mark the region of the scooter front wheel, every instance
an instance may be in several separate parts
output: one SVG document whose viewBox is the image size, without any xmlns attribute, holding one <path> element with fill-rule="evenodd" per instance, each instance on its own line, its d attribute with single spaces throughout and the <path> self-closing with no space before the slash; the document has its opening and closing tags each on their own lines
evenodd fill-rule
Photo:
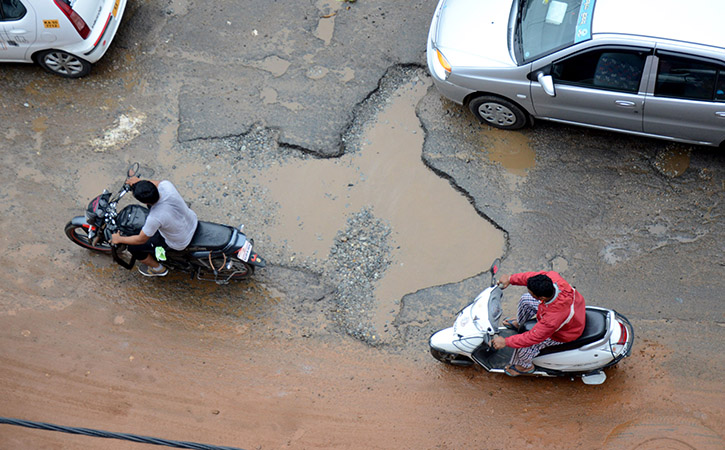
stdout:
<svg viewBox="0 0 725 450">
<path fill-rule="evenodd" d="M 461 366 L 469 366 L 473 365 L 473 361 L 469 358 L 465 356 L 453 353 L 442 351 L 431 347 L 430 350 L 432 356 L 437 360 L 444 363 L 452 365 Z"/>
</svg>

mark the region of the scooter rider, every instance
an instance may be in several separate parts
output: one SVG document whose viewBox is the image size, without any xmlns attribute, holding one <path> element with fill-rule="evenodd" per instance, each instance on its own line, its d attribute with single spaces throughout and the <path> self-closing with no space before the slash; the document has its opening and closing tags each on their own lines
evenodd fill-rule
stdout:
<svg viewBox="0 0 725 450">
<path fill-rule="evenodd" d="M 169 248 L 180 251 L 184 250 L 190 243 L 195 233 L 198 222 L 196 213 L 189 208 L 173 184 L 167 180 L 159 181 L 141 180 L 137 177 L 130 177 L 126 183 L 133 187 L 133 194 L 136 199 L 149 207 L 149 213 L 142 229 L 139 234 L 131 236 L 122 236 L 118 233 L 112 234 L 112 244 L 128 244 L 128 250 L 140 261 L 139 272 L 146 276 L 165 276 L 169 270 L 154 258 L 155 247 Z"/>
<path fill-rule="evenodd" d="M 536 316 L 537 323 L 531 330 L 504 338 L 498 335 L 493 338 L 492 344 L 495 349 L 501 349 L 508 346 L 515 349 L 510 364 L 505 367 L 506 374 L 513 376 L 533 373 L 535 369 L 532 362 L 542 349 L 546 347 L 575 340 L 582 335 L 585 325 L 585 302 L 583 296 L 565 281 L 557 272 L 549 271 L 516 273 L 511 275 L 503 274 L 499 277 L 499 286 L 504 289 L 511 285 L 526 285 L 529 292 L 521 296 L 518 306 L 517 319 L 504 319 L 504 325 L 516 329 L 522 324 Z"/>
</svg>

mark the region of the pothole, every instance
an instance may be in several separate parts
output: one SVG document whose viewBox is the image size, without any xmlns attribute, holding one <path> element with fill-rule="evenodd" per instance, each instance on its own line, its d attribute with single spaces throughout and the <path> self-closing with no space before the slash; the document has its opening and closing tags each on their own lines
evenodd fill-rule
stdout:
<svg viewBox="0 0 725 450">
<path fill-rule="evenodd" d="M 667 177 L 674 178 L 684 174 L 690 163 L 691 148 L 680 144 L 670 144 L 664 149 L 658 152 L 655 157 L 653 164 L 656 170 Z"/>
<path fill-rule="evenodd" d="M 422 70 L 402 69 L 388 76 L 377 93 L 370 98 L 359 115 L 366 122 L 352 126 L 360 133 L 346 136 L 350 152 L 338 158 L 291 160 L 269 168 L 256 177 L 269 199 L 280 206 L 276 219 L 267 231 L 273 241 L 284 242 L 291 253 L 319 259 L 327 258 L 338 230 L 344 230 L 347 219 L 368 207 L 390 230 L 390 253 L 368 257 L 389 258 L 390 266 L 373 282 L 375 306 L 354 311 L 369 320 L 370 336 L 378 336 L 393 321 L 402 296 L 428 287 L 456 282 L 475 275 L 483 270 L 482 261 L 491 261 L 504 251 L 504 234 L 479 215 L 469 201 L 447 181 L 436 175 L 423 164 L 421 157 L 424 134 L 414 109 L 432 83 Z M 358 295 L 362 299 L 370 295 L 369 286 L 358 282 Z"/>
</svg>

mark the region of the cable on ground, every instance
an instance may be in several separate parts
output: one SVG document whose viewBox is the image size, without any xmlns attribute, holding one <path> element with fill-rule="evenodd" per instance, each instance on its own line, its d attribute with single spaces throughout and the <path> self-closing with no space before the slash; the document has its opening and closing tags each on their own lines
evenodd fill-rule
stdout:
<svg viewBox="0 0 725 450">
<path fill-rule="evenodd" d="M 11 418 L 0 417 L 0 424 L 6 424 L 44 430 L 63 432 L 71 434 L 81 435 L 104 438 L 124 440 L 140 443 L 152 444 L 185 449 L 200 450 L 244 450 L 235 447 L 219 446 L 190 442 L 178 441 L 124 433 L 118 433 L 92 429 L 66 426 L 52 424 Z"/>
</svg>

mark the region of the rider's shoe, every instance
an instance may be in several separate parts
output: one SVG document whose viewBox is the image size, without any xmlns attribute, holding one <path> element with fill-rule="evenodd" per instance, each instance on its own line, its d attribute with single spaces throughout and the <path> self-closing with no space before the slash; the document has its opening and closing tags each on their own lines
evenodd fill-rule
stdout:
<svg viewBox="0 0 725 450">
<path fill-rule="evenodd" d="M 169 272 L 167 268 L 161 264 L 156 268 L 153 268 L 145 264 L 139 264 L 138 271 L 143 275 L 149 277 L 157 277 L 166 276 Z"/>
</svg>

